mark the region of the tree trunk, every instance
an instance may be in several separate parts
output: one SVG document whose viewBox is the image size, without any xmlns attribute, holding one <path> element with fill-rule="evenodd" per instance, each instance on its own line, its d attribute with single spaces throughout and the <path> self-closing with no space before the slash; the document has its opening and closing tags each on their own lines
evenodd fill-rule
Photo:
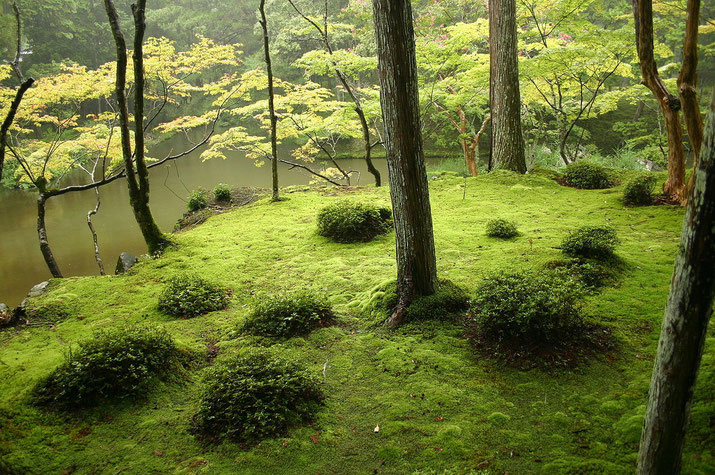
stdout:
<svg viewBox="0 0 715 475">
<path fill-rule="evenodd" d="M 490 86 L 492 125 L 491 132 L 492 138 L 491 143 L 494 166 L 522 173 L 527 172 L 521 121 L 521 107 L 517 47 L 516 14 L 516 0 L 490 0 L 489 5 L 490 31 L 489 47 L 490 51 Z"/>
<path fill-rule="evenodd" d="M 637 474 L 680 474 L 682 452 L 692 398 L 710 319 L 712 315 L 715 298 L 715 194 L 715 92 L 714 88 L 700 163 L 695 171 L 695 181 L 689 197 L 687 211 L 683 226 L 679 253 L 677 257 L 652 377 L 644 427 L 641 439 Z"/>
<path fill-rule="evenodd" d="M 683 63 L 678 78 L 678 85 L 683 111 L 684 120 L 694 155 L 694 171 L 697 167 L 703 140 L 703 122 L 699 107 L 696 88 L 697 84 L 698 49 L 698 36 L 700 5 L 700 0 L 688 0 L 685 38 L 683 50 Z M 695 174 L 693 172 L 687 186 L 688 191 L 692 188 Z"/>
<path fill-rule="evenodd" d="M 43 192 L 41 192 L 38 197 L 37 204 L 38 215 L 37 216 L 37 229 L 40 245 L 40 249 L 44 259 L 51 273 L 54 278 L 61 278 L 63 277 L 61 272 L 50 247 L 47 235 L 45 219 L 46 209 L 46 202 L 49 197 Z"/>
<path fill-rule="evenodd" d="M 14 99 L 11 104 L 10 108 L 0 128 L 0 180 L 2 180 L 6 149 L 7 145 L 7 137 L 10 129 L 25 93 L 34 83 L 34 78 L 30 78 L 23 82 L 17 91 Z"/>
<path fill-rule="evenodd" d="M 405 310 L 414 297 L 434 294 L 437 287 L 437 272 L 431 210 L 421 131 L 416 58 L 411 4 L 409 0 L 373 0 L 374 16 L 379 64 L 378 69 L 381 88 L 381 101 L 385 132 L 388 168 L 396 236 L 396 253 L 398 272 L 398 306 L 390 319 L 391 326 L 400 324 Z"/>
<path fill-rule="evenodd" d="M 269 105 L 271 142 L 272 164 L 272 201 L 280 201 L 278 175 L 278 163 L 277 140 L 277 118 L 275 113 L 274 92 L 274 82 L 270 52 L 270 45 L 267 20 L 265 12 L 265 0 L 261 0 L 259 8 L 261 18 L 260 22 L 263 32 L 264 54 L 266 64 L 268 80 L 268 99 Z"/>
<path fill-rule="evenodd" d="M 685 159 L 683 145 L 683 135 L 679 112 L 681 107 L 680 100 L 676 97 L 670 94 L 659 75 L 654 56 L 652 4 L 652 0 L 634 0 L 634 12 L 637 50 L 639 58 L 643 84 L 651 90 L 659 104 L 664 116 L 668 143 L 668 178 L 664 186 L 664 192 L 673 198 L 681 202 L 685 202 Z"/>
<path fill-rule="evenodd" d="M 95 208 L 94 208 L 87 213 L 87 223 L 93 238 L 93 242 L 95 255 L 95 259 L 98 265 L 100 271 L 100 275 L 104 276 L 106 274 L 103 262 L 100 255 L 100 251 L 98 241 L 98 237 L 96 231 L 92 222 L 92 216 L 96 215 L 100 209 L 101 203 L 100 193 L 98 188 L 95 188 L 96 197 L 97 199 Z"/>
<path fill-rule="evenodd" d="M 129 116 L 126 92 L 127 57 L 125 40 L 120 28 L 119 20 L 113 0 L 104 1 L 116 47 L 117 59 L 115 90 L 119 115 L 123 158 L 126 171 L 130 202 L 136 221 L 141 231 L 150 255 L 159 252 L 168 244 L 168 240 L 163 234 L 156 223 L 149 207 L 149 178 L 144 153 L 144 88 L 143 43 L 145 28 L 145 10 L 146 0 L 139 0 L 138 4 L 132 6 L 135 28 L 133 60 L 134 64 L 135 90 L 134 118 L 135 122 L 135 150 L 132 154 Z"/>
</svg>

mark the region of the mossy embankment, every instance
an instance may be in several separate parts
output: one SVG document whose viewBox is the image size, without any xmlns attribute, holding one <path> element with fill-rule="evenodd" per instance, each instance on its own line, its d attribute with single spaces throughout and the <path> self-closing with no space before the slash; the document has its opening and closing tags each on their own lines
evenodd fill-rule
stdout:
<svg viewBox="0 0 715 475">
<path fill-rule="evenodd" d="M 684 211 L 670 206 L 623 208 L 619 188 L 588 191 L 563 187 L 542 175 L 518 177 L 502 172 L 474 179 L 446 175 L 430 180 L 439 274 L 471 292 L 483 277 L 505 270 L 538 269 L 562 255 L 558 247 L 567 232 L 585 224 L 612 224 L 623 242 L 617 251 L 625 268 L 618 281 L 586 300 L 586 309 L 596 323 L 613 328 L 617 349 L 581 365 L 575 370 L 521 371 L 475 356 L 460 326 L 446 322 L 414 322 L 392 332 L 375 324 L 376 318 L 367 314 L 376 288 L 395 278 L 394 235 L 386 234 L 369 243 L 337 244 L 317 235 L 315 218 L 321 207 L 347 195 L 378 204 L 389 204 L 388 189 L 363 188 L 346 190 L 295 188 L 284 193 L 289 200 L 273 203 L 263 200 L 208 219 L 203 225 L 174 236 L 175 245 L 157 260 L 145 260 L 125 276 L 53 280 L 50 292 L 31 302 L 34 307 L 46 307 L 45 315 L 62 315 L 60 322 L 0 332 L 0 472 L 35 473 L 447 473 L 632 473 L 655 350 Z M 33 407 L 29 400 L 32 386 L 63 361 L 63 354 L 73 344 L 120 322 L 164 326 L 180 346 L 221 359 L 249 345 L 274 345 L 282 354 L 300 361 L 323 380 L 326 404 L 310 425 L 293 429 L 285 436 L 248 446 L 227 442 L 210 446 L 191 435 L 192 417 L 196 414 L 203 372 L 212 364 L 207 357 L 179 382 L 161 382 L 143 399 L 67 414 Z M 328 296 L 337 315 L 337 324 L 295 339 L 271 339 L 241 335 L 240 326 L 262 296 L 297 289 L 309 289 Z M 715 336 L 711 325 L 685 452 L 686 473 L 714 472 Z M 157 301 L 166 280 L 187 271 L 233 289 L 228 309 L 186 320 L 171 318 L 157 310 Z M 521 235 L 511 240 L 488 238 L 483 228 L 495 216 L 517 222 Z"/>
</svg>

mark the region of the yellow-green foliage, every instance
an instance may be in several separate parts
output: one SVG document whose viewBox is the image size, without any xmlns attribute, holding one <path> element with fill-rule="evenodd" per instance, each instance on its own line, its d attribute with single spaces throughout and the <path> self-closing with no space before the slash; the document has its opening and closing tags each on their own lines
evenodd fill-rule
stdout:
<svg viewBox="0 0 715 475">
<path fill-rule="evenodd" d="M 333 199 L 333 192 L 285 190 L 286 201 L 271 203 L 266 200 L 210 218 L 205 224 L 174 237 L 176 244 L 159 259 L 144 259 L 130 275 L 54 280 L 51 292 L 31 303 L 38 306 L 62 294 L 73 311 L 57 325 L 5 330 L 0 335 L 0 471 L 56 473 L 73 470 L 79 473 L 346 473 L 468 473 L 475 470 L 516 473 L 633 473 L 637 448 L 622 421 L 642 413 L 683 217 L 681 207 L 623 208 L 619 190 L 580 190 L 561 186 L 537 173 L 522 177 L 502 172 L 475 178 L 464 178 L 445 177 L 430 181 L 439 275 L 470 291 L 487 275 L 519 269 L 536 270 L 562 256 L 558 247 L 568 231 L 586 224 L 612 224 L 623 241 L 618 251 L 626 271 L 618 280 L 584 301 L 586 311 L 600 323 L 613 328 L 620 348 L 607 359 L 596 358 L 576 371 L 518 371 L 474 355 L 461 327 L 450 322 L 418 321 L 391 332 L 363 316 L 376 287 L 395 279 L 394 237 L 383 235 L 368 243 L 337 244 L 315 234 L 315 215 Z M 226 442 L 209 448 L 190 434 L 193 416 L 199 409 L 204 369 L 196 369 L 183 385 L 160 385 L 140 404 L 106 407 L 67 419 L 46 413 L 28 404 L 30 387 L 62 362 L 65 347 L 88 338 L 96 330 L 134 321 L 166 328 L 180 346 L 203 352 L 219 350 L 219 359 L 229 358 L 255 343 L 269 344 L 286 357 L 299 362 L 322 381 L 327 401 L 313 423 L 248 447 Z M 311 332 L 308 336 L 274 342 L 236 334 L 236 330 L 263 294 L 280 294 L 299 286 L 329 296 L 339 324 Z M 166 276 L 199 269 L 204 278 L 234 288 L 230 307 L 200 318 L 179 321 L 162 314 L 155 306 Z M 715 469 L 712 439 L 714 334 L 711 326 L 693 408 L 693 418 L 685 449 L 685 473 L 712 473 Z M 485 237 L 485 223 L 495 215 L 520 223 L 521 236 L 508 242 Z M 389 202 L 388 189 L 365 188 L 354 192 L 361 201 Z"/>
</svg>

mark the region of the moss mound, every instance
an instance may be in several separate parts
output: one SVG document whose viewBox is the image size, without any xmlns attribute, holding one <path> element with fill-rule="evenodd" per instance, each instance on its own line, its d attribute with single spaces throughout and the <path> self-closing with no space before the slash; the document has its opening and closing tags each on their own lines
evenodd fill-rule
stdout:
<svg viewBox="0 0 715 475">
<path fill-rule="evenodd" d="M 259 302 L 245 322 L 242 328 L 243 332 L 256 335 L 275 337 L 289 337 L 308 334 L 315 329 L 327 325 L 333 321 L 334 315 L 328 299 L 324 297 L 308 291 L 304 291 L 286 295 L 272 296 Z"/>
<path fill-rule="evenodd" d="M 579 257 L 597 259 L 605 259 L 613 256 L 616 247 L 620 242 L 615 229 L 609 226 L 598 225 L 582 226 L 566 236 L 561 245 L 563 253 L 572 257 Z"/>
<path fill-rule="evenodd" d="M 611 187 L 615 184 L 611 173 L 607 168 L 597 164 L 583 161 L 579 161 L 569 164 L 566 168 L 563 178 L 566 185 L 577 188 L 584 189 L 603 189 Z"/>
<path fill-rule="evenodd" d="M 652 204 L 654 200 L 654 190 L 657 180 L 655 176 L 649 175 L 640 175 L 628 181 L 624 188 L 623 197 L 623 201 L 626 206 L 642 206 Z"/>
<path fill-rule="evenodd" d="M 514 222 L 504 219 L 500 218 L 489 220 L 486 225 L 486 235 L 490 237 L 505 239 L 513 238 L 519 235 L 517 226 Z"/>
<path fill-rule="evenodd" d="M 385 234 L 390 231 L 392 224 L 392 213 L 389 208 L 368 204 L 347 199 L 343 199 L 327 206 L 320 211 L 317 217 L 318 234 L 341 243 L 369 242 L 379 235 Z"/>
<path fill-rule="evenodd" d="M 147 392 L 153 379 L 165 376 L 177 368 L 181 354 L 170 335 L 165 330 L 146 327 L 125 327 L 96 333 L 93 338 L 80 343 L 78 350 L 68 352 L 65 362 L 54 370 L 49 375 L 38 382 L 33 391 L 34 402 L 39 405 L 54 406 L 70 408 L 82 408 L 94 406 L 103 400 L 132 398 Z"/>
<path fill-rule="evenodd" d="M 291 427 L 310 420 L 319 409 L 324 398 L 317 380 L 301 366 L 280 356 L 267 349 L 249 349 L 243 353 L 216 365 L 205 378 L 205 388 L 201 397 L 200 408 L 194 419 L 194 429 L 197 434 L 211 440 L 227 439 L 246 442 L 256 441 L 271 436 L 283 434 Z"/>
<path fill-rule="evenodd" d="M 449 280 L 440 280 L 438 290 L 434 295 L 415 298 L 405 311 L 403 319 L 404 323 L 429 320 L 453 320 L 455 316 L 466 311 L 469 306 L 469 299 L 467 293 L 461 288 Z M 377 309 L 382 316 L 389 317 L 397 306 L 398 302 L 396 281 L 392 281 L 377 291 L 385 293 L 375 302 Z"/>
<path fill-rule="evenodd" d="M 224 287 L 214 284 L 194 275 L 181 275 L 169 279 L 159 298 L 159 310 L 171 316 L 182 318 L 193 318 L 203 314 L 225 309 L 228 305 L 230 300 L 230 291 Z"/>
</svg>

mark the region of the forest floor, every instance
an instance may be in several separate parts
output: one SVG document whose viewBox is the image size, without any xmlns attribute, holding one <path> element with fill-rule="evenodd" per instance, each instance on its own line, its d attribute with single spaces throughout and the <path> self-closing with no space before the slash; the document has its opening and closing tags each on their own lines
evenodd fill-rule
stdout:
<svg viewBox="0 0 715 475">
<path fill-rule="evenodd" d="M 633 473 L 650 376 L 684 212 L 677 206 L 624 208 L 620 198 L 622 188 L 588 191 L 563 187 L 543 173 L 520 177 L 499 171 L 483 177 L 464 179 L 445 173 L 430 180 L 439 273 L 471 292 L 492 273 L 518 269 L 538 269 L 561 255 L 559 245 L 567 232 L 581 225 L 610 223 L 623 241 L 616 252 L 626 265 L 619 281 L 586 300 L 586 310 L 594 322 L 610 327 L 617 342 L 615 350 L 568 370 L 518 370 L 474 354 L 459 324 L 416 322 L 393 331 L 376 325 L 367 310 L 375 288 L 395 278 L 394 237 L 391 233 L 366 244 L 337 244 L 315 234 L 315 215 L 323 206 L 345 195 L 376 203 L 390 204 L 387 188 L 348 189 L 295 187 L 283 191 L 287 200 L 271 204 L 267 199 L 215 216 L 196 228 L 174 235 L 175 245 L 158 259 L 145 259 L 127 275 L 52 280 L 49 292 L 29 303 L 45 320 L 57 319 L 57 323 L 0 331 L 0 473 L 214 473 L 279 474 L 388 473 L 396 474 L 535 473 Z M 145 322 L 166 327 L 180 345 L 203 353 L 219 348 L 219 360 L 248 345 L 273 345 L 308 366 L 322 381 L 328 401 L 313 423 L 249 447 L 228 442 L 207 446 L 188 432 L 197 407 L 204 366 L 187 373 L 180 382 L 158 383 L 146 398 L 69 414 L 44 411 L 29 404 L 31 386 L 62 362 L 67 349 L 96 330 L 127 322 Z M 329 296 L 340 322 L 304 337 L 278 341 L 241 336 L 236 329 L 261 296 L 307 287 Z M 715 333 L 711 322 L 684 454 L 684 473 L 715 473 Z M 189 271 L 234 289 L 229 309 L 188 320 L 174 320 L 159 312 L 156 301 L 167 277 Z M 484 236 L 485 221 L 496 216 L 517 221 L 522 235 L 508 242 Z"/>
</svg>

